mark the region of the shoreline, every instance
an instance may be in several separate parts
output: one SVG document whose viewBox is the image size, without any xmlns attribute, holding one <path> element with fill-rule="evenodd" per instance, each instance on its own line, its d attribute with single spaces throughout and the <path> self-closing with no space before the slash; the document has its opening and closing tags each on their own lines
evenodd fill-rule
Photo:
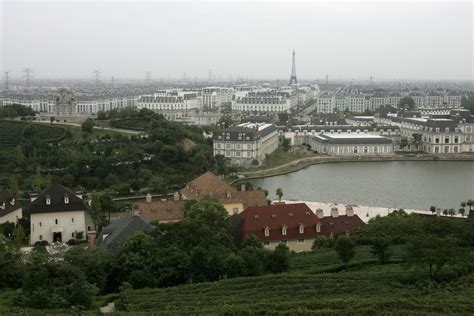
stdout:
<svg viewBox="0 0 474 316">
<path fill-rule="evenodd" d="M 334 207 L 338 208 L 339 215 L 346 215 L 346 206 L 352 206 L 354 213 L 360 217 L 360 219 L 366 223 L 371 219 L 377 216 L 387 216 L 395 210 L 401 209 L 400 208 L 367 206 L 349 203 L 338 203 L 336 202 L 332 203 L 312 201 L 296 200 L 281 200 L 286 204 L 304 203 L 315 213 L 318 208 L 323 210 L 325 216 L 331 216 L 331 208 Z M 427 215 L 433 215 L 430 210 L 426 210 L 408 209 L 402 208 L 405 212 L 409 214 L 413 213 Z M 451 217 L 462 218 L 458 213 Z M 279 201 L 277 200 L 273 200 L 272 204 Z M 447 218 L 452 216 L 450 216 L 440 215 Z"/>
<path fill-rule="evenodd" d="M 268 169 L 259 171 L 246 171 L 239 174 L 245 176 L 231 181 L 231 185 L 244 181 L 259 179 L 287 174 L 299 171 L 313 165 L 328 163 L 353 162 L 381 162 L 404 161 L 474 161 L 474 154 L 468 153 L 467 154 L 445 155 L 441 155 L 437 156 L 425 154 L 416 154 L 399 156 L 383 157 L 379 156 L 355 157 L 333 157 L 329 156 L 305 158 L 298 160 L 296 160 L 286 164 Z"/>
</svg>

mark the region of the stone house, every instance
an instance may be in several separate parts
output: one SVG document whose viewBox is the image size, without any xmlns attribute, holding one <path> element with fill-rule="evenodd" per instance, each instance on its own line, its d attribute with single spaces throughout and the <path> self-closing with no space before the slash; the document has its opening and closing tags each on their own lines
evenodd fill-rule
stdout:
<svg viewBox="0 0 474 316">
<path fill-rule="evenodd" d="M 22 208 L 18 202 L 15 199 L 11 192 L 7 190 L 0 190 L 0 224 L 8 222 L 12 223 L 16 223 L 19 218 L 22 218 Z"/>
</svg>

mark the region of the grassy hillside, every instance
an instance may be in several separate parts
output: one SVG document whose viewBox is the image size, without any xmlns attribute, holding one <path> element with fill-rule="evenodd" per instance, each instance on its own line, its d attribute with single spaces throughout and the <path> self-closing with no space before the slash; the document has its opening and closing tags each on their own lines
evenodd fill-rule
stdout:
<svg viewBox="0 0 474 316">
<path fill-rule="evenodd" d="M 30 123 L 19 121 L 0 120 L 0 148 L 7 147 L 14 147 L 19 144 L 21 140 L 21 136 L 24 129 Z M 37 136 L 40 140 L 47 141 L 57 141 L 62 139 L 65 135 L 65 129 L 61 127 L 38 124 L 36 124 Z"/>
<path fill-rule="evenodd" d="M 305 314 L 309 313 L 341 315 L 358 314 L 415 314 L 419 315 L 440 314 L 474 314 L 474 306 L 468 297 L 474 297 L 474 275 L 469 275 L 449 285 L 436 287 L 413 285 L 413 274 L 407 272 L 410 268 L 397 262 L 398 249 L 394 250 L 394 258 L 390 264 L 378 265 L 371 255 L 367 247 L 358 247 L 356 259 L 346 270 L 340 265 L 333 250 L 322 251 L 315 254 L 309 253 L 292 255 L 292 270 L 287 273 L 224 280 L 212 283 L 194 284 L 161 289 L 128 290 L 122 294 L 122 300 L 126 305 L 128 312 L 136 314 L 141 312 L 145 314 L 158 311 L 163 314 L 229 314 L 236 315 L 265 314 Z"/>
</svg>

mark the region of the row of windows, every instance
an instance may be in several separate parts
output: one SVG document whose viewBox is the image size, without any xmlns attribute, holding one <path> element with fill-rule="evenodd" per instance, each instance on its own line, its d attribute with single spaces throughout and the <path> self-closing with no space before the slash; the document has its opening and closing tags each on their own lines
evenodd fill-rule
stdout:
<svg viewBox="0 0 474 316">
<path fill-rule="evenodd" d="M 287 226 L 283 226 L 281 229 L 281 231 L 282 235 L 286 236 L 287 234 L 288 227 Z M 265 227 L 264 231 L 264 235 L 267 237 L 270 236 L 270 230 L 272 230 L 268 227 Z M 299 225 L 299 233 L 302 234 L 305 232 L 305 226 L 303 225 Z M 319 224 L 315 225 L 316 232 L 320 232 L 321 230 L 321 225 L 318 223 Z"/>
<path fill-rule="evenodd" d="M 248 158 L 253 157 L 253 152 L 249 151 L 239 152 L 241 151 L 235 151 L 232 155 L 232 151 L 215 150 L 215 155 L 223 155 L 227 157 L 243 157 Z"/>
<path fill-rule="evenodd" d="M 297 244 L 303 244 L 305 243 L 305 239 L 297 239 Z M 271 242 L 269 241 L 264 241 L 263 243 L 265 247 L 269 247 L 271 244 Z M 282 240 L 276 243 L 281 243 L 286 245 L 289 242 L 286 240 Z"/>
<path fill-rule="evenodd" d="M 225 145 L 225 149 L 230 149 L 235 148 L 233 149 L 239 150 L 243 149 L 244 150 L 252 150 L 253 148 L 253 144 L 238 144 L 240 143 L 234 144 L 226 143 Z M 215 146 L 218 149 L 220 149 L 224 147 L 223 144 L 219 143 L 216 143 Z"/>
<path fill-rule="evenodd" d="M 59 225 L 59 220 L 57 219 L 54 220 L 55 225 Z M 69 223 L 74 224 L 75 222 L 75 218 L 71 218 L 71 222 Z M 42 222 L 38 222 L 38 226 L 41 228 L 43 227 Z M 33 231 L 34 229 L 34 223 L 33 225 Z"/>
</svg>

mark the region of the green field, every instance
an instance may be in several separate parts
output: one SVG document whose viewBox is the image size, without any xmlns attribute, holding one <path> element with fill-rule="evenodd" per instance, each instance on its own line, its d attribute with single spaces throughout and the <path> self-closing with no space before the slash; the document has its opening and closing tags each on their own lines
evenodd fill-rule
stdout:
<svg viewBox="0 0 474 316">
<path fill-rule="evenodd" d="M 408 266 L 398 263 L 400 250 L 395 247 L 393 259 L 389 264 L 381 265 L 370 255 L 368 247 L 356 247 L 357 255 L 347 269 L 344 269 L 333 250 L 326 250 L 315 253 L 296 254 L 291 257 L 291 270 L 287 273 L 266 275 L 258 277 L 246 277 L 223 280 L 217 282 L 185 285 L 161 289 L 127 290 L 122 296 L 128 312 L 132 314 L 149 314 L 155 312 L 172 315 L 179 314 L 193 315 L 212 314 L 243 315 L 283 314 L 288 315 L 316 314 L 323 315 L 372 315 L 376 314 L 419 315 L 473 315 L 474 307 L 469 297 L 474 297 L 474 275 L 470 274 L 448 285 L 430 286 L 416 286 L 410 279 L 413 272 Z"/>
<path fill-rule="evenodd" d="M 25 127 L 30 123 L 19 121 L 0 120 L 0 147 L 13 147 L 17 146 L 20 142 L 22 133 Z M 37 131 L 37 135 L 39 139 L 47 142 L 52 141 L 58 141 L 64 138 L 65 134 L 65 129 L 61 127 L 38 124 L 35 125 Z"/>
</svg>

